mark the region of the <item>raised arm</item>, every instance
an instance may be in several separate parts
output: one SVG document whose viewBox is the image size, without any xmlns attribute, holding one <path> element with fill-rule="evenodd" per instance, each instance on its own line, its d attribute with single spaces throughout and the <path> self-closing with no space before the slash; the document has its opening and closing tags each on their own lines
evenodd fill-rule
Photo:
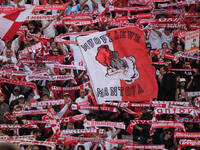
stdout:
<svg viewBox="0 0 200 150">
<path fill-rule="evenodd" d="M 80 3 L 80 7 L 81 7 L 89 0 L 82 0 Z"/>
<path fill-rule="evenodd" d="M 51 24 L 53 20 L 49 20 L 51 21 L 47 21 L 49 22 L 45 24 L 40 30 L 41 32 L 45 29 Z"/>
<path fill-rule="evenodd" d="M 121 130 L 122 129 L 117 129 L 113 135 L 111 137 L 112 139 L 115 138 L 116 134 L 117 136 Z"/>
<path fill-rule="evenodd" d="M 160 31 L 159 31 L 154 29 L 152 30 L 155 31 L 161 38 L 162 34 Z"/>
<path fill-rule="evenodd" d="M 98 2 L 97 4 L 96 0 L 91 0 L 92 4 L 93 3 L 96 8 L 98 8 Z"/>
</svg>

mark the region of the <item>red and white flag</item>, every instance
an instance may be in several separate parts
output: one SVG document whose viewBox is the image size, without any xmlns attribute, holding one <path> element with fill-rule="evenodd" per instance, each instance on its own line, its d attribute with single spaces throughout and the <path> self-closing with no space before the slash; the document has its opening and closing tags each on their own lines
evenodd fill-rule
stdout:
<svg viewBox="0 0 200 150">
<path fill-rule="evenodd" d="M 23 23 L 26 19 L 28 15 L 30 15 L 33 9 L 34 8 L 31 8 L 27 9 L 20 9 L 16 11 L 11 12 L 13 13 L 6 14 L 2 13 L 0 16 L 0 37 L 4 40 L 8 40 L 6 41 L 12 40 L 13 37 Z"/>
<path fill-rule="evenodd" d="M 99 32 L 83 36 L 78 37 L 77 40 L 87 66 L 92 83 L 92 86 L 98 102 L 100 104 L 107 100 L 128 101 L 148 101 L 152 98 L 156 98 L 158 89 L 155 77 L 155 71 L 151 64 L 152 63 L 145 47 L 145 36 L 143 31 L 135 27 L 128 27 L 126 28 L 119 28 L 110 30 L 103 32 Z"/>
</svg>

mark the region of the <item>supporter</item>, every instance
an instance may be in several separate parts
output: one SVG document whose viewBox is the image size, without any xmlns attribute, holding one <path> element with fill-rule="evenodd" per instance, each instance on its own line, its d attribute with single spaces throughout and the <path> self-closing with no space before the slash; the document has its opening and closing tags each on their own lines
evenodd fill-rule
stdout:
<svg viewBox="0 0 200 150">
<path fill-rule="evenodd" d="M 39 146 L 35 145 L 34 146 L 33 145 L 31 149 L 34 150 L 39 150 Z"/>
<path fill-rule="evenodd" d="M 185 98 L 185 95 L 184 97 L 186 90 L 186 82 L 185 78 L 180 78 L 179 83 L 178 87 L 177 85 L 176 94 L 176 101 L 178 99 L 178 95 L 181 94 L 182 98 Z"/>
<path fill-rule="evenodd" d="M 83 6 L 83 11 L 87 12 L 85 13 L 93 11 L 95 6 L 97 9 L 98 5 L 97 2 L 94 0 L 87 0 L 87 1 Z M 85 1 L 83 0 L 82 0 L 80 1 Z"/>
<path fill-rule="evenodd" d="M 176 50 L 177 48 L 177 54 L 179 52 L 183 52 L 183 48 L 182 48 L 181 44 L 178 44 Z"/>
<path fill-rule="evenodd" d="M 67 125 L 67 129 L 75 129 L 74 124 L 73 122 L 69 122 Z"/>
<path fill-rule="evenodd" d="M 78 97 L 75 101 L 76 104 L 81 105 L 90 105 L 90 103 L 88 99 L 88 95 L 87 97 L 85 89 L 81 90 L 80 91 L 80 97 Z M 80 110 L 78 111 L 84 114 L 89 114 L 89 111 L 87 110 Z"/>
<path fill-rule="evenodd" d="M 160 31 L 162 36 L 161 35 L 161 39 L 162 43 L 166 42 L 168 46 L 170 46 L 170 42 L 171 42 L 173 38 L 171 29 L 167 28 L 165 28 L 165 29 Z"/>
<path fill-rule="evenodd" d="M 161 52 L 164 53 L 171 53 L 171 51 L 170 51 L 167 43 L 165 42 L 162 43 L 162 48 Z"/>
<path fill-rule="evenodd" d="M 67 92 L 63 94 L 66 105 L 67 104 L 71 105 L 72 103 L 72 99 L 71 101 L 70 94 Z"/>
<path fill-rule="evenodd" d="M 151 45 L 150 43 L 146 43 L 146 46 L 148 53 L 149 56 L 151 51 L 152 50 Z"/>
<path fill-rule="evenodd" d="M 172 52 L 174 55 L 175 51 L 176 45 L 174 41 L 171 41 L 170 44 L 169 48 Z"/>
<path fill-rule="evenodd" d="M 105 144 L 95 144 L 94 148 L 95 150 L 99 149 L 103 150 L 104 149 L 109 150 L 113 149 L 116 145 L 114 143 L 114 145 L 106 141 Z M 105 130 L 104 128 L 103 133 L 103 134 L 98 136 L 108 139 L 112 139 L 116 137 L 120 131 L 120 129 L 117 129 L 113 134 L 109 136 L 106 128 Z"/>
<path fill-rule="evenodd" d="M 147 137 L 149 137 L 149 133 L 150 127 L 149 125 L 139 124 L 137 125 L 135 125 L 133 131 L 133 141 L 139 142 L 140 144 L 144 144 L 146 140 Z M 135 118 L 135 120 L 149 120 L 153 117 L 149 116 L 149 112 L 147 112 L 147 108 L 143 108 L 143 116 L 142 116 L 139 118 Z"/>
<path fill-rule="evenodd" d="M 90 150 L 90 149 L 92 145 L 92 143 L 90 142 L 84 142 L 80 141 L 75 147 L 74 150 Z M 84 135 L 80 135 L 79 137 L 86 137 Z"/>
<path fill-rule="evenodd" d="M 19 98 L 20 92 L 20 87 L 18 86 L 17 85 L 14 89 L 13 93 L 11 93 L 11 95 L 9 99 L 9 104 L 11 104 L 11 102 Z"/>
<path fill-rule="evenodd" d="M 83 0 L 80 2 L 81 3 L 74 6 L 73 5 L 73 1 L 71 0 L 69 0 L 67 4 L 67 10 L 66 14 L 70 13 L 68 12 L 81 11 L 81 9 L 83 6 L 88 0 Z"/>
<path fill-rule="evenodd" d="M 17 59 L 16 58 L 12 56 L 12 50 L 8 49 L 6 51 L 6 55 L 4 56 L 0 56 L 0 59 L 2 63 L 2 65 L 9 64 L 16 64 L 17 63 Z"/>
<path fill-rule="evenodd" d="M 154 29 L 155 30 L 151 30 L 150 35 L 148 39 L 148 41 L 151 45 L 152 49 L 160 49 L 161 47 L 162 41 L 161 40 L 161 36 L 162 36 L 161 32 L 158 31 Z"/>
<path fill-rule="evenodd" d="M 57 43 L 53 41 L 51 43 L 50 50 L 52 50 L 56 49 L 57 45 Z"/>
<path fill-rule="evenodd" d="M 54 38 L 56 33 L 56 31 L 54 25 L 56 21 L 57 20 L 53 20 L 45 21 L 47 20 L 43 20 L 41 21 L 42 25 L 42 28 L 39 30 L 44 33 L 42 34 L 49 36 L 50 38 Z M 46 14 L 48 15 L 50 13 L 47 12 Z"/>
<path fill-rule="evenodd" d="M 3 118 L 5 113 L 8 112 L 9 112 L 9 105 L 4 102 L 6 97 L 5 98 L 5 94 L 1 92 L 0 95 L 0 122 L 1 124 L 4 123 L 4 118 Z"/>
<path fill-rule="evenodd" d="M 16 104 L 14 104 L 14 106 L 13 110 L 14 109 L 19 106 L 21 106 L 21 110 L 25 110 L 25 99 L 24 95 L 19 95 L 18 99 L 17 100 Z M 13 104 L 11 103 L 10 105 L 12 106 Z M 14 101 L 13 100 L 13 102 L 14 102 Z"/>
<path fill-rule="evenodd" d="M 165 145 L 165 148 L 168 149 L 172 149 L 174 145 L 174 141 L 172 133 L 170 130 L 166 130 L 165 132 L 160 135 L 160 143 Z"/>
<path fill-rule="evenodd" d="M 60 53 L 59 49 L 56 48 L 52 50 L 52 56 L 59 56 L 60 54 Z"/>
<path fill-rule="evenodd" d="M 98 0 L 94 1 L 95 4 L 94 4 L 97 9 L 100 13 L 104 12 L 105 8 L 106 2 L 105 0 Z M 97 4 L 98 6 L 95 5 Z M 95 3 L 95 2 L 96 2 L 96 3 Z"/>
<path fill-rule="evenodd" d="M 168 68 L 164 67 L 163 67 L 160 69 L 161 73 L 159 79 L 159 87 L 160 85 L 158 96 L 160 100 L 166 100 L 175 99 L 176 89 L 176 75 L 168 71 Z"/>
<path fill-rule="evenodd" d="M 2 4 L 1 5 L 5 7 L 14 7 L 14 5 L 12 1 L 8 0 L 2 0 Z"/>
<path fill-rule="evenodd" d="M 39 140 L 43 140 L 41 139 L 42 133 L 40 129 L 36 129 L 32 131 L 32 135 L 33 135 L 35 139 Z"/>
<path fill-rule="evenodd" d="M 46 84 L 42 89 L 42 94 L 46 94 L 52 97 L 52 92 L 50 90 L 51 85 L 52 87 L 52 82 L 47 80 L 46 79 Z"/>
</svg>

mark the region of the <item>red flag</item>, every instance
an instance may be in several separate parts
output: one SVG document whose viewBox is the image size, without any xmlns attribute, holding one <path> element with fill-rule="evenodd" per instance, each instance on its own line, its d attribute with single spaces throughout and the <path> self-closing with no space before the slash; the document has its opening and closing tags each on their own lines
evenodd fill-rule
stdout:
<svg viewBox="0 0 200 150">
<path fill-rule="evenodd" d="M 152 65 L 151 58 L 147 55 L 147 51 L 145 45 L 145 36 L 143 31 L 135 27 L 129 27 L 125 28 L 120 28 L 109 30 L 104 32 L 100 32 L 77 38 L 83 55 L 90 75 L 94 92 L 97 98 L 98 103 L 101 103 L 106 100 L 131 101 L 148 101 L 153 98 L 156 98 L 158 90 L 155 75 L 155 71 Z"/>
<path fill-rule="evenodd" d="M 10 41 L 23 23 L 26 19 L 27 16 L 31 13 L 33 8 L 28 8 L 30 9 L 20 9 L 7 14 L 3 13 L 1 14 L 0 19 L 0 25 L 1 23 L 0 30 L 0 37 L 4 40 Z"/>
</svg>

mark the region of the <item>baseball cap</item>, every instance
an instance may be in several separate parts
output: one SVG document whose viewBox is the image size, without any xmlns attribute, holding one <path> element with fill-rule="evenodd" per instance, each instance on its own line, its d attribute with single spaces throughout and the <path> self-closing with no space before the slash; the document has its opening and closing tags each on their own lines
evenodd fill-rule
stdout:
<svg viewBox="0 0 200 150">
<path fill-rule="evenodd" d="M 69 92 L 66 92 L 62 95 L 65 96 L 69 96 Z"/>
<path fill-rule="evenodd" d="M 185 82 L 187 80 L 184 78 L 180 78 L 179 82 Z"/>
<path fill-rule="evenodd" d="M 19 95 L 18 99 L 23 98 L 24 98 L 24 95 Z"/>
</svg>

